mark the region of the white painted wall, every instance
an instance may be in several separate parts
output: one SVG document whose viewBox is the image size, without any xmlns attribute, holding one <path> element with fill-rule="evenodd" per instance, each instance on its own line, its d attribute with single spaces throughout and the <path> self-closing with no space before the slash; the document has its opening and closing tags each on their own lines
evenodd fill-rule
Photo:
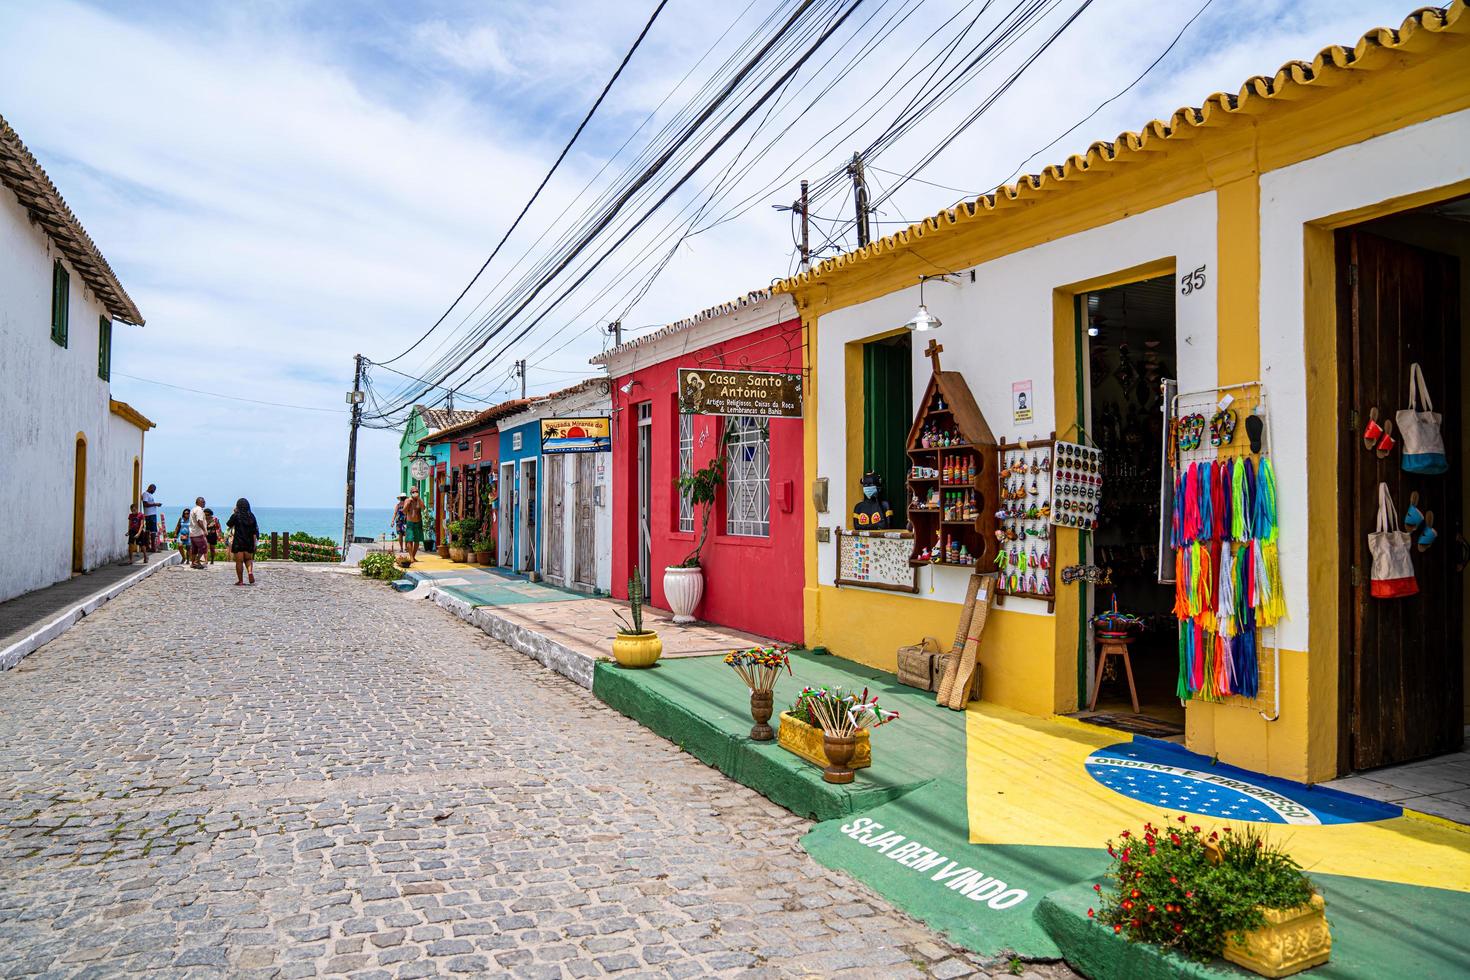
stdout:
<svg viewBox="0 0 1470 980">
<path fill-rule="evenodd" d="M 1309 533 L 1329 530 L 1338 515 L 1316 515 L 1316 527 L 1311 524 L 1307 498 L 1306 372 L 1303 341 L 1305 300 L 1304 229 L 1305 224 L 1390 199 L 1470 179 L 1470 109 L 1413 126 L 1261 175 L 1261 262 L 1260 307 L 1262 371 L 1271 402 L 1274 459 L 1277 470 L 1281 565 L 1290 618 L 1279 627 L 1282 648 L 1307 650 L 1309 625 L 1307 547 Z M 1313 394 L 1335 400 L 1336 390 Z"/>
<path fill-rule="evenodd" d="M 594 519 L 596 574 L 596 588 L 606 593 L 611 591 L 612 511 L 611 453 L 598 453 L 596 457 Z M 611 417 L 611 394 L 597 385 L 588 390 L 538 403 L 500 422 L 501 430 L 507 430 L 542 418 L 585 417 Z M 575 567 L 576 501 L 578 492 L 576 459 L 574 455 L 563 456 L 562 476 L 564 506 L 563 553 L 562 568 L 566 571 L 567 583 L 557 583 L 570 587 Z M 546 481 L 550 472 L 545 465 L 545 457 L 537 457 L 538 503 L 539 540 L 538 553 L 544 555 L 549 537 L 546 525 Z M 546 571 L 544 560 L 540 571 Z"/>
<path fill-rule="evenodd" d="M 0 500 L 6 501 L 6 518 L 0 524 L 0 601 L 68 578 L 71 571 L 72 514 L 75 439 L 79 432 L 87 437 L 89 466 L 84 553 L 88 569 L 126 555 L 125 518 L 132 491 L 132 456 L 141 456 L 141 432 L 109 412 L 109 384 L 97 376 L 99 319 L 106 311 L 86 287 L 80 274 L 70 266 L 70 312 L 68 348 L 58 347 L 50 338 L 52 264 L 58 253 L 40 227 L 31 224 L 12 192 L 0 186 L 0 459 Z M 114 349 L 128 340 L 131 325 L 114 325 Z"/>
<path fill-rule="evenodd" d="M 941 367 L 962 373 L 995 436 L 1013 442 L 1023 438 L 1045 438 L 1055 427 L 1052 327 L 1054 289 L 1171 256 L 1180 270 L 1216 265 L 1216 201 L 1209 192 L 976 266 L 976 282 L 962 269 L 958 286 L 932 281 L 924 286 L 925 305 L 945 324 L 937 332 L 913 335 L 914 411 L 928 383 L 931 365 L 922 351 L 931 335 L 942 344 Z M 888 332 L 911 318 L 919 302 L 917 286 L 822 316 L 818 326 L 818 377 L 828 381 L 818 385 L 818 473 L 830 480 L 830 511 L 823 524 L 842 525 L 853 502 L 846 498 L 845 344 Z M 1183 389 L 1211 386 L 1217 379 L 1216 293 L 1209 288 L 1188 298 L 1176 294 L 1179 375 Z M 919 598 L 962 603 L 968 576 L 967 569 L 938 567 L 921 570 Z M 1035 421 L 1024 429 L 1013 425 L 1010 403 L 1012 381 L 1033 381 Z M 1047 616 L 1045 603 L 1039 600 L 1008 598 L 1006 610 Z M 822 584 L 829 584 L 835 543 L 818 544 Z"/>
</svg>

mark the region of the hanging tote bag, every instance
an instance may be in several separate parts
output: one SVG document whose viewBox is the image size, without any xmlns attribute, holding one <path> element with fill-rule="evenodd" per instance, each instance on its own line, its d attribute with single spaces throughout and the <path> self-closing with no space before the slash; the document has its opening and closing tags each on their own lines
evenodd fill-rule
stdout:
<svg viewBox="0 0 1470 980">
<path fill-rule="evenodd" d="M 1438 474 L 1446 472 L 1448 468 L 1441 428 L 1442 416 L 1434 411 L 1420 365 L 1416 362 L 1411 365 L 1409 375 L 1409 408 L 1397 412 L 1395 417 L 1402 444 L 1402 467 L 1405 471 L 1424 474 Z"/>
<path fill-rule="evenodd" d="M 1396 508 L 1386 483 L 1380 482 L 1378 486 L 1379 499 L 1376 532 L 1368 534 L 1368 543 L 1372 562 L 1370 592 L 1374 598 L 1395 598 L 1411 596 L 1419 592 L 1411 559 L 1411 533 L 1400 529 Z"/>
</svg>

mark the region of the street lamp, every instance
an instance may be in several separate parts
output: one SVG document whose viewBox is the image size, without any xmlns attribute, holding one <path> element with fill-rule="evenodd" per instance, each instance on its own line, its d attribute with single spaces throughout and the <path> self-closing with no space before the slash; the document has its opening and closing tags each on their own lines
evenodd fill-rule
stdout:
<svg viewBox="0 0 1470 980">
<path fill-rule="evenodd" d="M 924 301 L 923 292 L 925 282 L 931 278 L 937 278 L 947 282 L 947 274 L 936 276 L 920 275 L 919 280 L 919 307 L 917 313 L 908 321 L 904 325 L 906 329 L 916 332 L 925 332 L 936 330 L 942 326 L 942 320 L 928 311 Z"/>
</svg>

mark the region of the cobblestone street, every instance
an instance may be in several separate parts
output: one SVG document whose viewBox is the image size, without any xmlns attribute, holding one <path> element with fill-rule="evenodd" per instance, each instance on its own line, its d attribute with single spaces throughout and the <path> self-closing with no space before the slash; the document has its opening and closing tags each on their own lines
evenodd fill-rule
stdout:
<svg viewBox="0 0 1470 980">
<path fill-rule="evenodd" d="M 167 569 L 111 602 L 0 679 L 0 975 L 305 976 L 411 977 L 485 973 L 533 977 L 749 975 L 964 976 L 981 966 L 849 879 L 815 864 L 797 844 L 809 824 L 692 759 L 574 686 L 428 603 L 393 596 L 384 586 L 336 572 L 277 563 L 262 567 L 257 589 L 233 588 L 233 569 Z M 1064 967 L 983 964 L 993 975 L 1072 976 Z"/>
</svg>

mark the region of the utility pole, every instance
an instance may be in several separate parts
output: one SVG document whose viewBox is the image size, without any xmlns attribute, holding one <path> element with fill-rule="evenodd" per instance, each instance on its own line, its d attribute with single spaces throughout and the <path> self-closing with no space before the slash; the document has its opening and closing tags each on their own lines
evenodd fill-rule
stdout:
<svg viewBox="0 0 1470 980">
<path fill-rule="evenodd" d="M 617 320 L 608 326 L 606 332 L 614 337 L 614 347 L 621 346 L 622 342 L 622 328 L 621 321 Z"/>
<path fill-rule="evenodd" d="M 343 559 L 345 562 L 355 533 L 355 478 L 357 439 L 362 415 L 363 394 L 361 388 L 364 360 L 362 355 L 356 353 L 353 389 L 347 396 L 347 400 L 351 405 L 351 415 L 346 480 L 343 539 Z"/>
<path fill-rule="evenodd" d="M 453 399 L 454 395 L 454 389 L 449 389 L 446 398 L 446 409 L 451 413 L 454 409 Z"/>
<path fill-rule="evenodd" d="M 801 215 L 801 229 L 800 246 L 801 266 L 804 271 L 810 269 L 809 226 L 809 202 L 808 181 L 804 179 L 800 182 L 800 198 L 798 205 Z"/>
<path fill-rule="evenodd" d="M 523 401 L 526 397 L 526 361 L 522 359 L 515 362 L 515 369 L 520 381 L 520 396 Z"/>
<path fill-rule="evenodd" d="M 861 153 L 855 152 L 847 168 L 847 173 L 852 177 L 856 215 L 856 232 L 859 249 L 869 243 L 869 204 L 868 190 L 866 186 Z"/>
</svg>

